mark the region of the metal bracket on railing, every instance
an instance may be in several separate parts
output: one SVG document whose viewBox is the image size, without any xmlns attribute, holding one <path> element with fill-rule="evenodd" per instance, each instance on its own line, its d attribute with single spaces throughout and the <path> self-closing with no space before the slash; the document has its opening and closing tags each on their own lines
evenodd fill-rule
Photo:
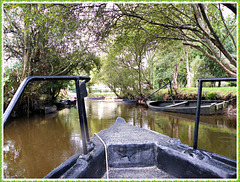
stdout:
<svg viewBox="0 0 240 182">
<path fill-rule="evenodd" d="M 30 76 L 32 77 L 28 77 L 23 81 L 14 95 L 11 101 L 3 115 L 3 125 L 5 126 L 7 122 L 7 121 L 20 97 L 30 81 L 38 81 L 57 80 L 75 80 L 76 88 L 77 99 L 79 116 L 81 130 L 83 149 L 85 155 L 87 152 L 87 141 L 89 141 L 89 136 L 85 106 L 84 99 L 87 95 L 86 84 L 90 79 L 89 77 L 81 76 Z M 80 87 L 79 84 L 79 80 L 85 80 L 81 82 Z"/>
<path fill-rule="evenodd" d="M 201 101 L 202 91 L 202 83 L 205 82 L 209 82 L 226 81 L 237 81 L 237 78 L 235 77 L 228 77 L 226 78 L 208 78 L 198 79 L 199 84 L 198 89 L 197 105 L 196 114 L 195 124 L 194 135 L 193 149 L 197 149 L 198 139 L 199 122 L 200 116 Z"/>
</svg>

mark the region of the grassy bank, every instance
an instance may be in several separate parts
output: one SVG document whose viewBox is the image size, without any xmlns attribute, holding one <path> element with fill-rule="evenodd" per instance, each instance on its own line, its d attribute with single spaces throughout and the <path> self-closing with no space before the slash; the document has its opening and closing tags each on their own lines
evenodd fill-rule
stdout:
<svg viewBox="0 0 240 182">
<path fill-rule="evenodd" d="M 225 100 L 233 98 L 236 98 L 237 94 L 237 87 L 204 87 L 202 90 L 202 99 L 209 100 Z M 178 94 L 176 97 L 176 99 L 181 100 L 193 100 L 197 99 L 198 92 L 198 88 L 182 88 L 178 89 Z M 152 99 L 157 100 L 167 100 L 171 99 L 170 92 L 168 89 L 162 89 L 152 97 Z M 175 94 L 175 93 L 176 92 L 172 93 Z"/>
<path fill-rule="evenodd" d="M 209 100 L 225 100 L 233 98 L 236 98 L 237 94 L 237 87 L 204 87 L 202 91 L 202 99 Z M 198 92 L 198 88 L 181 88 L 179 89 L 178 90 L 178 95 L 173 99 L 180 100 L 196 100 L 197 98 Z M 153 100 L 171 100 L 170 90 L 168 89 L 161 89 L 161 90 L 154 94 L 151 98 Z M 87 96 L 90 97 L 99 97 L 103 96 L 108 97 L 116 97 L 116 96 L 113 92 L 110 92 L 106 93 L 91 93 Z M 149 91 L 149 93 L 144 94 L 147 96 L 154 92 L 155 91 Z M 173 94 L 176 95 L 175 91 Z"/>
</svg>

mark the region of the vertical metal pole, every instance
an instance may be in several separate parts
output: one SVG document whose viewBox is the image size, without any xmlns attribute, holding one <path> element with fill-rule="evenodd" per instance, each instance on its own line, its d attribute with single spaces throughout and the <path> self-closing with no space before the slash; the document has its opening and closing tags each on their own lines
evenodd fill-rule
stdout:
<svg viewBox="0 0 240 182">
<path fill-rule="evenodd" d="M 91 141 L 90 140 L 89 135 L 88 125 L 87 121 L 86 112 L 84 98 L 81 98 L 82 102 L 81 101 L 82 105 L 82 108 L 84 120 L 85 129 L 87 142 Z"/>
<path fill-rule="evenodd" d="M 200 114 L 201 104 L 202 88 L 202 81 L 201 79 L 197 80 L 199 81 L 198 93 L 197 104 L 196 116 L 195 121 L 194 139 L 193 146 L 194 149 L 197 149 L 198 139 L 199 122 Z"/>
<path fill-rule="evenodd" d="M 83 110 L 82 107 L 82 103 L 81 103 L 82 101 L 80 91 L 79 83 L 79 79 L 78 79 L 76 80 L 75 81 L 76 88 L 77 100 L 78 108 L 79 118 L 80 124 L 81 134 L 82 140 L 83 150 L 84 154 L 87 154 L 87 147 L 85 135 L 84 122 L 84 118 L 82 110 Z"/>
</svg>

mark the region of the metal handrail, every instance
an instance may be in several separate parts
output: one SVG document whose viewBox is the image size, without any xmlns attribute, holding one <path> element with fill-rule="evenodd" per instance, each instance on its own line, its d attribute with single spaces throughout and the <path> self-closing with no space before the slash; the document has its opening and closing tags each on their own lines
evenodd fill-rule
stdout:
<svg viewBox="0 0 240 182">
<path fill-rule="evenodd" d="M 205 82 L 209 82 L 226 81 L 237 81 L 237 78 L 235 77 L 228 77 L 226 78 L 204 78 L 198 79 L 199 84 L 198 89 L 197 105 L 196 114 L 195 125 L 194 134 L 193 149 L 197 149 L 198 139 L 199 122 L 200 116 L 201 101 L 202 91 L 202 83 Z"/>
<path fill-rule="evenodd" d="M 7 121 L 11 114 L 19 99 L 29 82 L 34 81 L 38 81 L 59 80 L 75 80 L 77 98 L 78 108 L 79 117 L 82 140 L 83 147 L 84 153 L 85 155 L 87 152 L 87 143 L 85 142 L 89 141 L 89 135 L 85 108 L 84 97 L 88 96 L 87 95 L 87 92 L 85 83 L 89 81 L 90 79 L 89 77 L 83 76 L 31 76 L 26 78 L 25 78 L 14 95 L 11 101 L 3 115 L 3 124 L 4 128 L 7 122 Z M 83 80 L 80 85 L 79 87 L 79 80 Z"/>
</svg>

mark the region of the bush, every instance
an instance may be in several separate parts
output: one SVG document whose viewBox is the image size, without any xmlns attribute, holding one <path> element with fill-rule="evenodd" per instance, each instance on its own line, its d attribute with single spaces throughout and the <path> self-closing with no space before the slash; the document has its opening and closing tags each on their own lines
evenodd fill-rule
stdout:
<svg viewBox="0 0 240 182">
<path fill-rule="evenodd" d="M 235 82 L 229 82 L 228 86 L 232 87 L 236 87 L 237 85 L 237 83 Z"/>
<path fill-rule="evenodd" d="M 207 92 L 206 95 L 206 100 L 218 100 L 219 97 L 217 93 L 213 92 Z"/>
<path fill-rule="evenodd" d="M 163 100 L 163 95 L 159 95 L 158 93 L 158 95 L 154 95 L 150 98 L 153 98 L 151 99 L 156 101 Z"/>
</svg>

